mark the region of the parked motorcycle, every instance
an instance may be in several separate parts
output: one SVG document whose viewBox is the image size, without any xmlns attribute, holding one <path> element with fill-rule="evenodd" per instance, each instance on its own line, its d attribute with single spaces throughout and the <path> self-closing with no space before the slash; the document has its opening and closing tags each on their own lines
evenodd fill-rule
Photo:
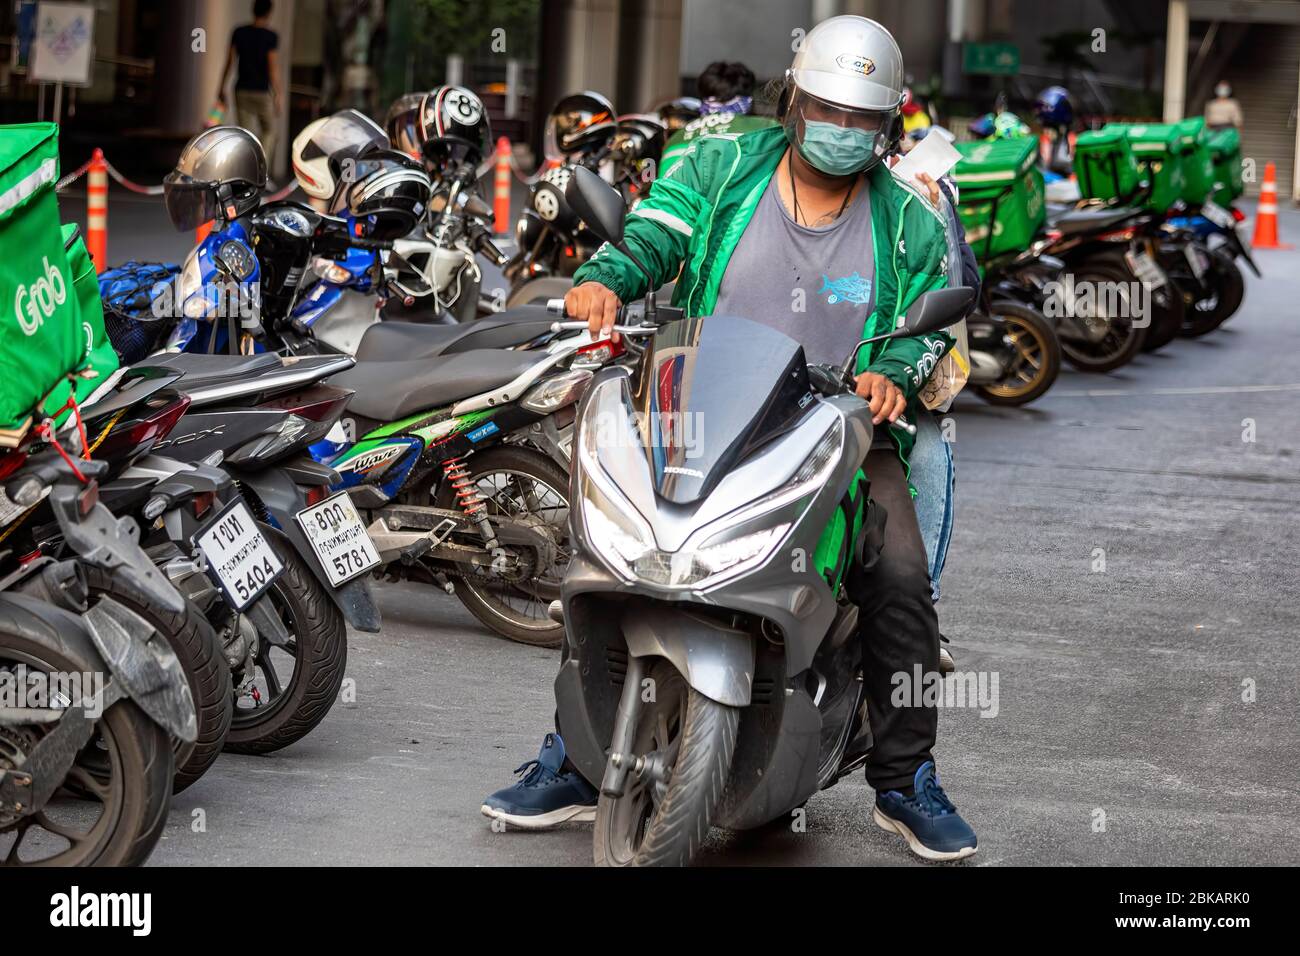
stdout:
<svg viewBox="0 0 1300 956">
<path fill-rule="evenodd" d="M 1186 315 L 1181 334 L 1187 337 L 1199 337 L 1216 329 L 1239 309 L 1244 297 L 1246 283 L 1236 260 L 1243 260 L 1258 278 L 1261 274 L 1251 254 L 1249 240 L 1242 225 L 1246 216 L 1234 207 L 1226 209 L 1207 199 L 1198 210 L 1172 210 L 1166 228 L 1187 231 L 1195 238 L 1176 249 L 1169 249 L 1162 258 L 1176 286 L 1182 291 L 1186 307 Z M 1184 259 L 1179 261 L 1177 251 L 1183 252 Z"/>
<path fill-rule="evenodd" d="M 143 370 L 125 373 L 106 397 L 80 411 L 95 459 L 105 466 L 98 485 L 98 498 L 116 517 L 132 519 L 141 530 L 140 543 L 151 551 L 168 539 L 168 528 L 188 554 L 193 548 L 191 536 L 213 501 L 216 490 L 230 481 L 219 469 L 165 461 L 148 454 L 174 426 L 189 405 L 189 399 L 169 387 L 179 375 Z M 175 739 L 175 792 L 179 792 L 197 781 L 219 756 L 231 723 L 233 708 L 230 671 L 216 635 L 200 609 L 187 600 L 175 611 L 160 606 L 125 577 L 93 564 L 83 569 L 89 606 L 108 598 L 143 618 L 170 646 L 186 676 L 198 719 L 198 738 L 188 741 Z M 43 502 L 15 518 L 4 531 L 7 542 L 26 562 L 68 558 L 68 543 L 50 503 Z M 178 471 L 187 472 L 186 480 L 175 480 Z M 94 760 L 88 756 L 82 765 L 90 767 Z"/>
<path fill-rule="evenodd" d="M 180 353 L 151 359 L 149 363 L 183 373 L 177 384 L 191 400 L 185 415 L 155 450 L 163 454 L 203 460 L 219 455 L 239 494 L 210 519 L 220 539 L 203 548 L 216 579 L 181 566 L 177 582 L 191 600 L 204 609 L 226 651 L 235 688 L 235 711 L 224 749 L 242 753 L 267 753 L 291 744 L 309 733 L 331 709 L 344 677 L 347 652 L 345 622 L 363 631 L 377 631 L 381 620 L 364 576 L 377 563 L 373 548 L 346 496 L 329 493 L 339 475 L 307 453 L 335 427 L 352 393 L 321 382 L 353 365 L 347 356 L 320 356 L 285 360 L 271 353 L 245 357 Z"/>
<path fill-rule="evenodd" d="M 1052 257 L 1021 253 L 998 257 L 986 263 L 978 308 L 966 319 L 970 358 L 969 383 L 984 400 L 995 405 L 1019 406 L 1033 401 L 1049 390 L 1059 374 L 1062 350 L 1058 337 L 1060 323 L 1047 319 L 1040 310 L 1049 284 L 1058 280 L 1064 263 Z"/>
<path fill-rule="evenodd" d="M 557 647 L 561 630 L 545 611 L 558 594 L 559 576 L 567 559 L 568 461 L 571 453 L 573 408 L 596 367 L 618 354 L 610 343 L 591 343 L 586 335 L 559 338 L 547 317 L 524 321 L 483 320 L 468 326 L 437 327 L 387 322 L 370 330 L 362 341 L 357 365 L 333 381 L 356 392 L 347 412 L 353 437 L 321 458 L 341 475 L 335 489 L 346 489 L 365 519 L 382 565 L 391 576 L 428 580 L 455 594 L 483 624 L 514 641 Z"/>
<path fill-rule="evenodd" d="M 102 462 L 71 462 L 51 448 L 28 457 L 22 449 L 8 452 L 0 466 L 5 475 L 4 500 L 8 516 L 36 506 L 46 494 L 73 558 L 26 561 L 0 580 L 0 672 L 10 689 L 38 690 L 37 699 L 0 703 L 0 861 L 7 865 L 138 865 L 146 860 L 166 824 L 174 776 L 172 738 L 193 743 L 199 735 L 195 706 L 181 661 L 146 619 L 110 597 L 91 604 L 86 569 L 93 568 L 125 581 L 153 609 L 166 614 L 181 614 L 185 602 L 137 545 L 131 519 L 116 519 L 97 500 L 95 478 L 108 469 Z M 63 789 L 72 788 L 90 801 L 67 799 Z M 79 694 L 70 693 L 73 679 L 80 682 Z"/>
<path fill-rule="evenodd" d="M 692 861 L 711 824 L 747 830 L 776 821 L 864 762 L 873 743 L 865 715 L 856 611 L 820 573 L 792 573 L 788 554 L 813 554 L 825 528 L 850 492 L 874 432 L 867 404 L 854 395 L 851 375 L 859 345 L 840 368 L 807 368 L 800 345 L 766 326 L 740 318 L 680 319 L 655 309 L 646 327 L 619 329 L 626 336 L 649 336 L 635 371 L 612 367 L 596 374 L 582 405 L 574 460 L 571 558 L 561 587 L 567 653 L 554 687 L 568 754 L 585 777 L 601 783 L 593 839 L 595 861 L 607 865 L 679 865 Z M 967 312 L 975 293 L 965 287 L 921 295 L 900 328 L 870 341 L 939 331 Z M 620 246 L 623 208 L 594 177 L 578 177 L 569 198 L 590 225 Z M 849 560 L 868 567 L 879 553 L 884 514 L 870 502 L 860 529 L 846 544 Z M 666 422 L 707 415 L 710 442 L 693 457 Z"/>
</svg>

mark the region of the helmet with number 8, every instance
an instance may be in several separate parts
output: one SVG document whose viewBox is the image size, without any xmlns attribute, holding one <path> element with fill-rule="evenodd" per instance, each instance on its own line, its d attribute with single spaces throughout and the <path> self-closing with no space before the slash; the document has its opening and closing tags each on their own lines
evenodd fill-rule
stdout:
<svg viewBox="0 0 1300 956">
<path fill-rule="evenodd" d="M 420 134 L 423 138 L 422 147 L 425 158 L 434 163 L 465 162 L 476 165 L 492 152 L 492 136 L 487 111 L 478 96 L 464 87 L 444 85 L 433 89 L 425 95 L 420 110 Z"/>
</svg>

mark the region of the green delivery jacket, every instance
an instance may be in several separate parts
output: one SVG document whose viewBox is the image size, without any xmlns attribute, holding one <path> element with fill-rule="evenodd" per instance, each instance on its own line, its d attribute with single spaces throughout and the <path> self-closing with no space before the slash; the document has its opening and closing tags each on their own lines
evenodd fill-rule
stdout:
<svg viewBox="0 0 1300 956">
<path fill-rule="evenodd" d="M 726 267 L 788 144 L 782 127 L 772 126 L 747 132 L 713 134 L 696 138 L 629 214 L 624 241 L 653 276 L 655 289 L 677 278 L 672 303 L 691 316 L 708 316 L 713 312 Z M 892 330 L 919 294 L 947 285 L 947 244 L 943 220 L 920 190 L 900 181 L 881 163 L 867 173 L 871 189 L 876 300 L 873 312 L 865 318 L 863 339 Z M 955 341 L 946 332 L 873 344 L 860 350 L 857 372 L 869 371 L 886 376 L 902 390 L 909 403 L 908 419 L 917 421 L 920 388 Z M 575 284 L 596 281 L 612 290 L 626 303 L 647 292 L 646 278 L 626 256 L 606 243 L 575 274 Z M 889 429 L 905 469 L 914 439 L 900 428 Z"/>
</svg>

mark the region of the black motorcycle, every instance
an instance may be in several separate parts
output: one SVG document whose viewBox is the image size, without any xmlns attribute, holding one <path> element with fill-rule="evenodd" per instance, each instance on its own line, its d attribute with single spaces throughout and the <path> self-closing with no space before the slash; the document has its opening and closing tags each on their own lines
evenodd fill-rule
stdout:
<svg viewBox="0 0 1300 956">
<path fill-rule="evenodd" d="M 0 581 L 0 724 L 0 865 L 139 865 L 146 860 L 166 824 L 174 777 L 173 739 L 195 742 L 199 724 L 188 680 L 177 655 L 146 618 L 111 597 L 93 602 L 86 572 L 91 568 L 122 580 L 151 609 L 163 614 L 181 614 L 185 602 L 136 543 L 137 528 L 130 519 L 117 519 L 98 501 L 96 479 L 108 469 L 106 463 L 70 460 L 51 448 L 30 456 L 19 448 L 3 458 L 5 518 L 35 507 L 47 496 L 71 556 L 57 560 L 45 557 L 14 563 L 11 549 L 2 556 L 10 570 Z"/>
<path fill-rule="evenodd" d="M 352 392 L 321 383 L 354 363 L 346 356 L 305 357 L 289 361 L 267 353 L 246 357 L 181 354 L 151 359 L 151 364 L 182 374 L 176 384 L 191 400 L 185 414 L 155 450 L 168 457 L 216 461 L 229 473 L 238 496 L 226 501 L 209 522 L 214 539 L 197 538 L 217 574 L 178 574 L 178 585 L 189 599 L 204 610 L 224 647 L 235 687 L 235 711 L 224 749 L 242 753 L 268 753 L 300 740 L 327 715 L 343 682 L 347 653 L 345 622 L 362 631 L 378 631 L 381 619 L 364 575 L 373 564 L 340 570 L 333 559 L 343 536 L 360 541 L 365 527 L 332 519 L 337 498 L 329 493 L 339 474 L 313 460 L 307 449 L 335 428 Z M 223 553 L 239 560 L 218 561 Z M 330 514 L 322 529 L 319 515 Z"/>
</svg>

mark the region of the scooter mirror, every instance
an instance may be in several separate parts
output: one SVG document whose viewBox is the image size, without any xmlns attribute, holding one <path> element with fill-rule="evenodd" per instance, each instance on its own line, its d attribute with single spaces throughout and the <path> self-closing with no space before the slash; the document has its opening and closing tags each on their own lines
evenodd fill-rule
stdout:
<svg viewBox="0 0 1300 956">
<path fill-rule="evenodd" d="M 906 336 L 917 336 L 939 331 L 962 320 L 974 303 L 975 291 L 969 287 L 958 286 L 930 291 L 919 296 L 908 310 L 899 333 Z"/>
<path fill-rule="evenodd" d="M 596 173 L 582 166 L 573 169 L 573 174 L 565 188 L 565 198 L 574 211 L 596 237 L 615 246 L 622 243 L 625 213 L 624 201 L 618 191 L 608 184 Z"/>
</svg>

